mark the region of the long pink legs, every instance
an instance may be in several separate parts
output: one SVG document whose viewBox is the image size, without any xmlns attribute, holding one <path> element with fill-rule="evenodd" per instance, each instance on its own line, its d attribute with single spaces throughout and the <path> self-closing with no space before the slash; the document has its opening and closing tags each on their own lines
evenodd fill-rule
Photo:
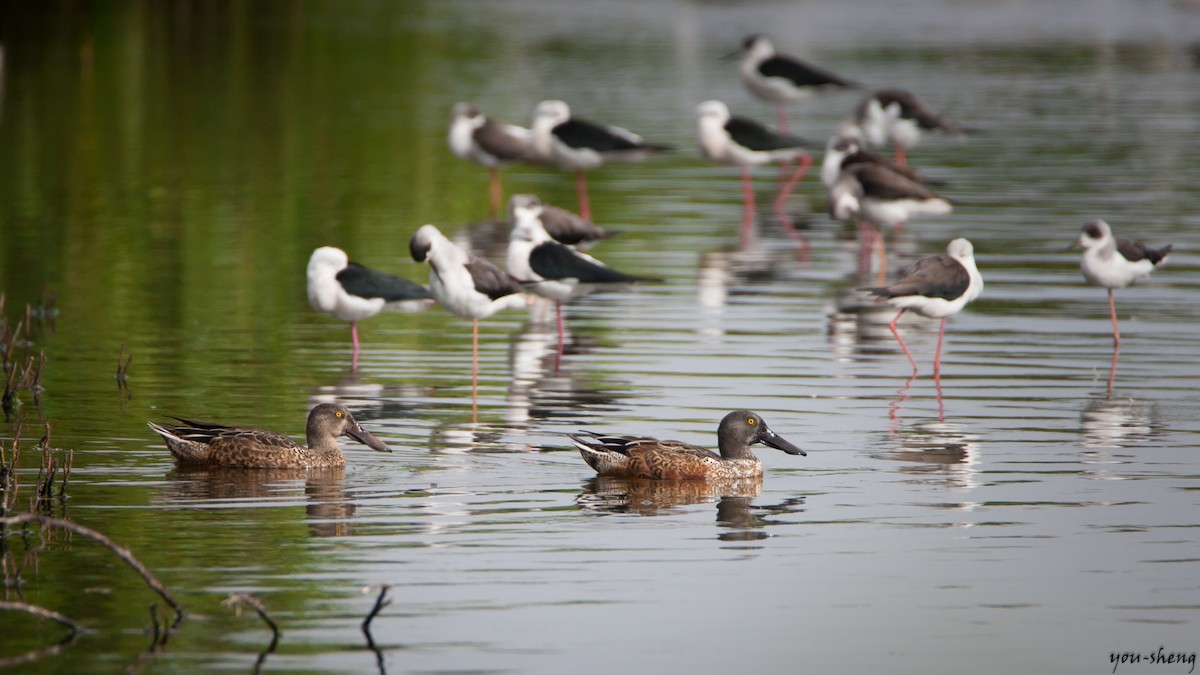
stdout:
<svg viewBox="0 0 1200 675">
<path fill-rule="evenodd" d="M 754 220 L 755 202 L 750 171 L 749 167 L 743 167 L 742 171 L 743 209 L 743 220 L 740 241 L 743 248 L 748 244 Z"/>
<path fill-rule="evenodd" d="M 899 343 L 910 362 L 913 368 L 914 377 L 918 371 L 917 363 L 902 339 L 896 326 L 896 323 L 907 310 L 902 308 L 889 324 L 889 327 L 894 336 Z"/>
<path fill-rule="evenodd" d="M 352 359 L 352 370 L 356 370 L 357 368 L 360 344 L 357 326 L 357 322 L 351 322 L 352 342 L 353 346 Z"/>
<path fill-rule="evenodd" d="M 576 184 L 580 213 L 580 217 L 586 220 L 591 220 L 591 216 L 585 172 L 582 170 L 576 170 Z"/>
<path fill-rule="evenodd" d="M 935 382 L 940 382 L 940 361 L 942 350 L 945 331 L 948 317 L 942 317 L 941 322 L 937 346 L 935 354 L 934 367 L 934 376 Z"/>
<path fill-rule="evenodd" d="M 494 221 L 499 213 L 503 198 L 499 169 L 495 167 L 489 169 L 490 174 L 489 179 L 489 218 Z"/>
</svg>

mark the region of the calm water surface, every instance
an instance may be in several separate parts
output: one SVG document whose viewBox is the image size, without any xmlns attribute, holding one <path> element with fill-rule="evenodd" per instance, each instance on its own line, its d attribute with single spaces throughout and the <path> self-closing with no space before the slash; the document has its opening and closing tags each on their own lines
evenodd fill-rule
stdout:
<svg viewBox="0 0 1200 675">
<path fill-rule="evenodd" d="M 48 288 L 57 294 L 57 317 L 40 325 L 34 347 L 48 355 L 41 405 L 57 446 L 77 452 L 70 487 L 54 513 L 102 530 L 131 549 L 181 598 L 189 616 L 161 650 L 150 653 L 149 591 L 109 554 L 81 538 L 4 538 L 5 597 L 57 609 L 94 629 L 75 644 L 25 667 L 31 672 L 252 670 L 271 637 L 259 620 L 220 605 L 234 591 L 260 596 L 284 632 L 261 666 L 274 671 L 341 672 L 1112 672 L 1112 652 L 1200 652 L 1200 366 L 1197 361 L 1200 212 L 1200 9 L 1188 2 L 898 3 L 841 2 L 736 4 L 588 2 L 6 4 L 0 14 L 0 278 L 9 319 Z M 749 98 L 724 55 L 753 31 L 770 32 L 780 46 L 872 86 L 908 86 L 943 111 L 983 131 L 967 140 L 931 138 L 909 157 L 959 202 L 955 215 L 914 223 L 890 242 L 892 270 L 963 235 L 974 241 L 986 292 L 950 323 L 940 389 L 929 376 L 937 322 L 914 319 L 903 328 L 923 371 L 916 380 L 886 328 L 892 314 L 861 300 L 853 234 L 824 215 L 824 195 L 808 180 L 787 207 L 809 245 L 806 254 L 765 208 L 750 243 L 739 247 L 740 193 L 735 169 L 706 165 L 694 148 L 692 106 L 719 97 L 739 113 L 772 120 L 772 107 Z M 428 221 L 500 261 L 507 233 L 486 221 L 486 172 L 449 154 L 444 139 L 452 103 L 471 99 L 496 116 L 523 124 L 541 98 L 567 99 L 580 115 L 627 126 L 681 150 L 646 165 L 609 167 L 592 174 L 592 205 L 600 223 L 624 233 L 593 252 L 620 269 L 665 278 L 665 283 L 586 298 L 566 308 L 568 340 L 558 360 L 552 308 L 538 304 L 484 321 L 478 415 L 471 414 L 469 325 L 440 310 L 368 320 L 359 370 L 351 374 L 347 326 L 307 308 L 302 272 L 313 247 L 337 244 L 362 263 L 420 280 L 428 271 L 407 259 L 407 237 Z M 328 474 L 180 471 L 144 421 L 177 414 L 301 433 L 308 406 L 340 400 L 396 451 L 387 456 L 348 444 L 348 467 Z M 760 484 L 684 486 L 596 480 L 562 435 L 581 428 L 663 436 L 712 445 L 719 417 L 737 407 L 756 410 L 809 457 L 759 450 L 768 471 Z M 1176 245 L 1169 265 L 1117 296 L 1124 338 L 1115 372 L 1104 291 L 1085 286 L 1068 243 L 1095 216 L 1148 243 Z M 792 110 L 794 131 L 823 142 L 860 94 L 823 96 Z M 0 659 L 53 644 L 59 628 L 0 612 Z M 569 176 L 519 167 L 506 173 L 506 186 L 573 207 Z M 374 653 L 358 628 L 383 581 L 396 600 L 373 621 Z M 112 376 L 121 344 L 134 354 L 126 392 Z M 1117 672 L 1183 674 L 1189 666 L 1141 662 Z M 25 394 L 27 448 L 42 434 L 34 401 Z M 769 204 L 776 172 L 756 173 L 760 204 Z M 34 482 L 36 457 L 25 453 L 25 490 Z"/>
</svg>

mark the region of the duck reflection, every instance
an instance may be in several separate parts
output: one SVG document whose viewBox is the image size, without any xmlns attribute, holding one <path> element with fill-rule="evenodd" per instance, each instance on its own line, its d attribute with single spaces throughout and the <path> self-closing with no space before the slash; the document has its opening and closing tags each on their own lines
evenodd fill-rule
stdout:
<svg viewBox="0 0 1200 675">
<path fill-rule="evenodd" d="M 1081 444 L 1090 450 L 1114 449 L 1143 443 L 1160 434 L 1164 426 L 1157 416 L 1155 406 L 1129 398 L 1116 398 L 1106 395 L 1089 401 L 1081 413 L 1080 426 Z"/>
<path fill-rule="evenodd" d="M 267 502 L 278 503 L 293 499 L 302 485 L 305 512 L 311 535 L 319 537 L 344 536 L 352 534 L 350 522 L 356 511 L 356 504 L 349 499 L 344 490 L 344 467 L 321 469 L 198 469 L 178 467 L 166 474 L 163 501 L 168 504 L 193 505 L 197 502 L 234 508 Z"/>
<path fill-rule="evenodd" d="M 719 539 L 727 541 L 749 541 L 765 539 L 771 535 L 761 529 L 770 521 L 755 514 L 751 507 L 753 499 L 762 495 L 762 477 L 728 480 L 696 481 L 675 481 L 597 476 L 583 482 L 583 491 L 576 501 L 582 509 L 589 511 L 654 516 L 676 513 L 680 506 L 717 502 L 716 522 L 720 527 L 729 529 L 717 535 Z M 773 513 L 799 511 L 804 503 L 802 496 L 777 506 L 763 507 Z"/>
<path fill-rule="evenodd" d="M 980 450 L 978 437 L 968 432 L 963 424 L 929 420 L 887 431 L 886 444 L 894 446 L 893 450 L 871 455 L 877 459 L 906 463 L 899 469 L 902 474 L 922 477 L 920 482 L 941 484 L 960 489 L 971 489 L 978 485 Z"/>
</svg>

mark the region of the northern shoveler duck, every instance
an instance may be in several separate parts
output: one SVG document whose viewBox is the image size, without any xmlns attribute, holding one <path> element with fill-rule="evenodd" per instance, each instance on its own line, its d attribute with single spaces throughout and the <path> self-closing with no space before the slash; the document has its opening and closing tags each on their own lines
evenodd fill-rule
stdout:
<svg viewBox="0 0 1200 675">
<path fill-rule="evenodd" d="M 148 421 L 149 428 L 161 435 L 177 462 L 184 465 L 234 468 L 301 469 L 340 467 L 346 462 L 336 439 L 340 436 L 348 436 L 379 452 L 392 452 L 385 444 L 361 426 L 345 406 L 329 403 L 316 405 L 309 413 L 306 428 L 307 447 L 284 434 L 247 427 L 235 427 L 211 423 L 197 422 L 176 418 L 181 424 L 167 426 Z"/>
<path fill-rule="evenodd" d="M 868 141 L 875 146 L 893 145 L 897 164 L 905 165 L 906 151 L 916 146 L 920 140 L 923 131 L 942 131 L 954 134 L 961 134 L 968 131 L 966 127 L 939 114 L 906 89 L 887 89 L 870 93 L 855 110 L 855 122 L 863 131 Z"/>
<path fill-rule="evenodd" d="M 671 147 L 666 145 L 647 143 L 638 135 L 626 129 L 602 125 L 574 117 L 568 104 L 560 100 L 548 100 L 540 102 L 535 110 L 531 131 L 532 135 L 531 146 L 533 159 L 566 170 L 575 172 L 580 214 L 583 219 L 591 219 L 585 172 L 612 161 L 640 162 Z"/>
<path fill-rule="evenodd" d="M 307 266 L 307 292 L 310 305 L 315 309 L 332 315 L 351 324 L 353 350 L 352 367 L 356 367 L 360 346 L 357 323 L 373 316 L 386 309 L 405 311 L 418 311 L 434 303 L 429 289 L 401 277 L 374 270 L 350 261 L 344 251 L 335 247 L 328 246 L 317 248 L 313 253 Z"/>
<path fill-rule="evenodd" d="M 729 413 L 722 420 L 718 428 L 719 455 L 705 448 L 677 441 L 627 436 L 609 436 L 586 431 L 569 437 L 586 461 L 599 475 L 630 478 L 644 478 L 674 480 L 688 480 L 752 478 L 764 474 L 762 465 L 749 446 L 761 443 L 793 455 L 803 455 L 807 453 L 769 429 L 762 417 L 754 412 L 742 410 Z"/>
<path fill-rule="evenodd" d="M 1085 224 L 1078 239 L 1072 246 L 1084 248 L 1081 264 L 1082 274 L 1089 283 L 1107 289 L 1110 314 L 1113 327 L 1114 346 L 1120 344 L 1120 336 L 1113 292 L 1117 288 L 1124 288 L 1140 277 L 1147 275 L 1166 260 L 1172 248 L 1172 244 L 1156 249 L 1131 239 L 1114 236 L 1110 226 L 1103 220 L 1096 219 Z"/>
<path fill-rule="evenodd" d="M 889 287 L 866 289 L 900 310 L 888 325 L 913 367 L 913 375 L 917 374 L 917 364 L 898 332 L 896 323 L 909 308 L 926 318 L 941 318 L 941 323 L 934 363 L 934 377 L 940 378 L 940 357 L 947 319 L 977 297 L 982 292 L 983 282 L 973 255 L 973 245 L 965 237 L 950 241 L 944 253 L 920 259 L 909 268 L 902 279 Z"/>
<path fill-rule="evenodd" d="M 500 181 L 499 170 L 506 165 L 526 159 L 529 147 L 530 131 L 523 127 L 504 123 L 489 117 L 475 104 L 460 101 L 453 108 L 449 139 L 450 150 L 457 156 L 474 162 L 489 169 L 489 218 L 496 218 L 502 201 L 502 189 Z"/>
</svg>

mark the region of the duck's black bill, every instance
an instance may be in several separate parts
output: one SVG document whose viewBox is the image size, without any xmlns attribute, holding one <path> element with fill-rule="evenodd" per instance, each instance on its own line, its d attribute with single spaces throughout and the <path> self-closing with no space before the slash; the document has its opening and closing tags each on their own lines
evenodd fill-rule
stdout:
<svg viewBox="0 0 1200 675">
<path fill-rule="evenodd" d="M 392 452 L 392 450 L 378 438 L 355 423 L 351 428 L 346 431 L 346 434 L 355 440 L 367 446 L 376 451 L 383 452 Z"/>
<path fill-rule="evenodd" d="M 806 452 L 767 428 L 762 435 L 761 440 L 764 444 L 789 454 L 807 456 Z"/>
</svg>

